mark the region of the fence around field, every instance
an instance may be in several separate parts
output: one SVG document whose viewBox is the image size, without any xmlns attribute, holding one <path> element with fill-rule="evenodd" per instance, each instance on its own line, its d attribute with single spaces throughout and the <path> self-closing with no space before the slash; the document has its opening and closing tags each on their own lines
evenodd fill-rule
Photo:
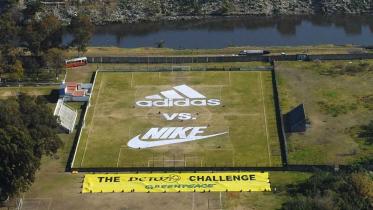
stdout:
<svg viewBox="0 0 373 210">
<path fill-rule="evenodd" d="M 155 164 L 154 162 L 149 164 L 140 164 L 134 163 L 127 167 L 103 167 L 97 168 L 75 167 L 74 166 L 75 159 L 77 154 L 79 145 L 81 138 L 82 132 L 85 126 L 85 121 L 88 110 L 90 105 L 97 76 L 98 72 L 135 72 L 129 68 L 128 69 L 108 70 L 99 70 L 95 72 L 91 81 L 93 82 L 92 91 L 89 100 L 84 107 L 84 110 L 80 120 L 79 125 L 78 131 L 74 142 L 72 151 L 73 151 L 70 155 L 69 161 L 66 168 L 67 171 L 79 171 L 83 172 L 86 171 L 90 171 L 94 172 L 96 171 L 102 172 L 106 170 L 111 171 L 133 171 L 140 170 L 151 171 L 154 169 L 158 169 L 162 168 L 175 170 L 175 168 L 182 168 L 185 170 L 204 170 L 212 168 L 237 168 L 238 171 L 240 167 L 241 168 L 250 168 L 265 167 L 265 164 L 250 164 L 247 162 L 225 163 L 213 164 L 197 164 L 197 165 L 175 160 L 167 163 L 163 162 L 163 164 Z M 280 144 L 281 156 L 282 164 L 274 165 L 273 169 L 274 168 L 279 168 L 287 165 L 287 155 L 286 142 L 286 137 L 284 133 L 283 127 L 281 119 L 281 111 L 279 108 L 279 102 L 277 90 L 277 84 L 274 71 L 273 66 L 266 66 L 268 67 L 253 68 L 239 69 L 238 71 L 271 71 L 272 75 L 272 82 L 274 99 L 276 108 L 276 119 L 278 134 L 280 138 Z M 174 67 L 167 69 L 162 68 L 161 70 L 157 68 L 152 70 L 173 71 Z M 233 68 L 221 68 L 220 71 L 234 71 Z M 181 69 L 180 71 L 186 71 Z M 235 69 L 237 72 L 237 67 Z M 167 167 L 163 166 L 167 165 Z M 216 69 L 213 70 L 217 71 Z"/>
<path fill-rule="evenodd" d="M 231 62 L 248 62 L 257 61 L 261 62 L 284 61 L 295 61 L 302 60 L 306 61 L 323 60 L 352 60 L 373 59 L 373 53 L 359 53 L 355 54 L 312 54 L 278 55 L 268 55 L 236 56 L 230 55 L 222 56 L 224 55 L 212 56 L 144 56 L 132 57 L 128 56 L 118 57 L 107 57 L 103 56 L 97 57 L 87 57 L 88 63 L 111 63 L 148 64 L 169 63 L 167 64 L 196 63 L 208 63 Z"/>
<path fill-rule="evenodd" d="M 132 57 L 87 57 L 88 63 L 144 63 L 142 64 L 150 63 L 154 64 L 159 63 L 203 63 L 226 62 L 236 62 L 259 61 L 266 61 L 266 57 L 258 55 L 260 56 L 150 56 L 144 57 L 146 56 Z"/>
<path fill-rule="evenodd" d="M 70 153 L 68 164 L 66 168 L 67 170 L 71 170 L 73 167 L 74 162 L 75 160 L 79 145 L 83 129 L 85 126 L 85 121 L 90 104 L 93 93 L 94 88 L 95 84 L 96 78 L 98 71 L 96 71 L 95 73 L 94 71 L 92 82 L 92 89 L 91 93 L 90 93 L 88 101 L 85 103 L 83 113 L 80 118 L 80 120 L 78 126 L 78 131 L 75 139 L 77 140 L 73 142 L 73 147 L 72 149 L 73 153 Z"/>
<path fill-rule="evenodd" d="M 185 65 L 183 66 L 179 66 L 171 65 L 169 66 L 159 66 L 135 67 L 137 68 L 125 66 L 127 67 L 114 67 L 116 66 L 101 68 L 100 71 L 103 72 L 117 71 L 126 72 L 167 72 L 188 71 L 268 71 L 272 70 L 273 66 L 260 66 L 256 67 L 234 66 L 229 66 L 221 67 L 217 66 L 205 67 L 198 67 Z"/>
<path fill-rule="evenodd" d="M 280 144 L 281 156 L 283 165 L 286 166 L 288 165 L 288 157 L 287 140 L 284 127 L 282 111 L 281 110 L 280 101 L 280 97 L 278 91 L 278 86 L 275 63 L 274 61 L 272 64 L 273 65 L 272 72 L 272 81 L 273 93 L 275 110 L 276 116 L 276 120 L 277 128 Z"/>
<path fill-rule="evenodd" d="M 24 87 L 22 86 L 35 87 L 52 86 L 57 86 L 61 85 L 61 83 L 51 82 L 31 82 L 33 81 L 25 82 L 22 81 L 18 82 L 12 82 L 2 81 L 4 82 L 0 82 L 0 87 Z"/>
<path fill-rule="evenodd" d="M 127 172 L 173 172 L 177 171 L 184 172 L 188 171 L 189 172 L 212 171 L 210 172 L 219 171 L 273 171 L 288 171 L 307 172 L 330 171 L 330 172 L 342 170 L 348 170 L 353 168 L 353 166 L 347 165 L 315 165 L 317 164 L 309 165 L 302 164 L 296 165 L 290 164 L 286 166 L 261 167 L 261 166 L 234 167 L 215 166 L 205 167 L 102 167 L 96 168 L 92 167 L 82 168 L 73 168 L 72 170 L 77 172 L 100 173 L 107 173 L 114 172 L 112 173 Z M 373 165 L 363 165 L 362 168 L 369 170 L 373 170 Z"/>
<path fill-rule="evenodd" d="M 331 165 L 299 164 L 293 164 L 288 162 L 287 145 L 286 136 L 284 130 L 278 90 L 275 66 L 277 62 L 272 62 L 270 67 L 252 68 L 247 68 L 246 71 L 255 70 L 262 70 L 266 71 L 271 70 L 272 74 L 272 81 L 273 91 L 276 113 L 276 120 L 278 133 L 280 144 L 282 164 L 280 165 L 268 166 L 257 164 L 237 163 L 232 165 L 224 163 L 218 164 L 203 165 L 196 166 L 187 164 L 181 165 L 175 161 L 170 166 L 168 163 L 167 167 L 157 164 L 140 165 L 134 164 L 133 166 L 123 167 L 74 167 L 74 163 L 80 140 L 83 127 L 84 129 L 86 115 L 90 104 L 87 101 L 80 119 L 79 127 L 67 165 L 66 171 L 89 172 L 132 172 L 145 171 L 149 172 L 158 171 L 223 171 L 301 171 L 333 171 L 341 169 L 347 169 L 352 166 L 344 165 L 337 165 L 329 164 Z M 130 69 L 132 68 L 116 70 L 112 69 L 113 70 L 96 71 L 93 76 L 91 81 L 95 84 L 96 77 L 98 72 L 122 71 L 127 72 L 136 72 Z M 167 69 L 161 68 L 162 69 L 157 68 L 151 69 L 154 71 L 174 71 L 176 67 L 171 67 Z M 188 69 L 184 69 L 180 67 L 177 71 L 190 71 Z M 370 170 L 373 169 L 372 165 L 364 166 Z M 227 68 L 221 68 L 220 71 L 227 71 Z M 229 71 L 233 71 L 233 69 L 229 69 Z M 195 71 L 199 71 L 196 68 Z M 240 69 L 242 72 L 244 69 Z"/>
</svg>

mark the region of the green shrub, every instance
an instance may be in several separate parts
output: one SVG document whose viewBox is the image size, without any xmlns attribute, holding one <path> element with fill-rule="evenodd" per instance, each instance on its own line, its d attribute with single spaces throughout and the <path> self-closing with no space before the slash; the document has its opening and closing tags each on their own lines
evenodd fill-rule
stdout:
<svg viewBox="0 0 373 210">
<path fill-rule="evenodd" d="M 323 101 L 319 101 L 318 104 L 322 112 L 323 111 L 325 113 L 334 117 L 336 117 L 342 114 L 347 114 L 349 111 L 354 110 L 357 108 L 356 104 L 352 103 L 352 104 L 341 103 L 341 104 L 328 103 Z"/>
<path fill-rule="evenodd" d="M 320 172 L 314 175 L 304 182 L 292 187 L 289 193 L 293 196 L 289 201 L 283 204 L 283 209 L 288 210 L 309 210 L 313 209 L 322 210 L 337 210 L 341 209 L 350 210 L 363 210 L 372 209 L 373 193 L 373 188 L 372 175 L 363 170 L 344 171 L 335 173 L 325 172 Z"/>
<path fill-rule="evenodd" d="M 320 70 L 318 71 L 320 75 L 331 76 L 338 76 L 345 75 L 354 76 L 358 74 L 370 71 L 373 71 L 373 67 L 368 63 L 364 62 L 359 62 L 361 63 L 349 63 L 345 65 L 338 64 L 334 64 L 336 65 L 330 67 L 318 68 Z"/>
<path fill-rule="evenodd" d="M 364 96 L 358 98 L 358 103 L 362 104 L 364 107 L 370 110 L 373 110 L 373 94 Z"/>
</svg>

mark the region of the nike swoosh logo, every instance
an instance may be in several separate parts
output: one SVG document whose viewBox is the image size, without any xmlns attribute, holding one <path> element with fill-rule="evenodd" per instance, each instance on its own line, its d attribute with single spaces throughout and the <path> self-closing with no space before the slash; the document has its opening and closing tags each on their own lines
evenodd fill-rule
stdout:
<svg viewBox="0 0 373 210">
<path fill-rule="evenodd" d="M 146 141 L 139 139 L 140 135 L 137 136 L 128 141 L 127 145 L 132 148 L 138 149 L 139 148 L 141 149 L 155 147 L 160 146 L 173 144 L 187 142 L 199 140 L 209 138 L 226 134 L 229 132 L 225 132 L 221 133 L 204 136 L 197 136 L 185 139 L 174 139 L 166 140 L 150 141 Z"/>
</svg>

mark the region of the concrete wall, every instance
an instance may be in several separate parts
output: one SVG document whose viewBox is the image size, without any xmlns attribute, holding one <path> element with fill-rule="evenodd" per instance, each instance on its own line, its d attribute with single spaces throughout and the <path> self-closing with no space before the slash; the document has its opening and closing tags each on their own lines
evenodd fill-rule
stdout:
<svg viewBox="0 0 373 210">
<path fill-rule="evenodd" d="M 177 56 L 177 57 L 166 56 L 164 57 L 87 57 L 89 63 L 153 63 L 151 64 L 158 63 L 198 63 L 221 62 L 238 62 L 259 61 L 269 61 L 265 56 L 197 56 L 193 57 L 191 56 L 181 57 Z"/>
</svg>

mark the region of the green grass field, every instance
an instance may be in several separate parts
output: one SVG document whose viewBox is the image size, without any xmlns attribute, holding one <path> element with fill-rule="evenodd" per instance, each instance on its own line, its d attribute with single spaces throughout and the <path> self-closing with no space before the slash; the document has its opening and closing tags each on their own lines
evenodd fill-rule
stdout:
<svg viewBox="0 0 373 210">
<path fill-rule="evenodd" d="M 286 113 L 300 103 L 304 103 L 307 118 L 309 119 L 310 125 L 306 132 L 302 134 L 290 134 L 287 139 L 289 151 L 289 162 L 292 164 L 348 164 L 365 157 L 371 157 L 373 153 L 373 147 L 367 142 L 360 138 L 356 138 L 358 135 L 356 131 L 360 126 L 368 124 L 373 118 L 373 102 L 372 98 L 373 82 L 373 65 L 372 60 L 366 60 L 362 61 L 333 61 L 311 62 L 281 62 L 277 63 L 277 71 L 280 83 L 279 87 L 282 111 Z"/>
<path fill-rule="evenodd" d="M 139 72 L 134 73 L 116 72 L 98 72 L 91 100 L 91 105 L 88 110 L 85 123 L 73 165 L 74 168 L 95 167 L 163 167 L 240 166 L 276 166 L 281 164 L 280 152 L 275 119 L 270 71 L 240 72 L 210 71 L 206 72 L 159 72 L 155 73 Z M 226 134 L 196 141 L 173 144 L 141 149 L 130 148 L 127 144 L 130 139 L 138 135 L 146 133 L 150 128 L 175 127 L 197 127 L 206 126 L 204 135 L 226 132 Z M 136 105 L 136 101 L 144 100 L 146 96 L 157 94 L 182 84 L 186 84 L 205 96 L 209 99 L 218 99 L 222 102 L 219 106 L 162 107 L 140 107 Z M 166 120 L 163 113 L 190 113 L 195 120 Z"/>
</svg>

